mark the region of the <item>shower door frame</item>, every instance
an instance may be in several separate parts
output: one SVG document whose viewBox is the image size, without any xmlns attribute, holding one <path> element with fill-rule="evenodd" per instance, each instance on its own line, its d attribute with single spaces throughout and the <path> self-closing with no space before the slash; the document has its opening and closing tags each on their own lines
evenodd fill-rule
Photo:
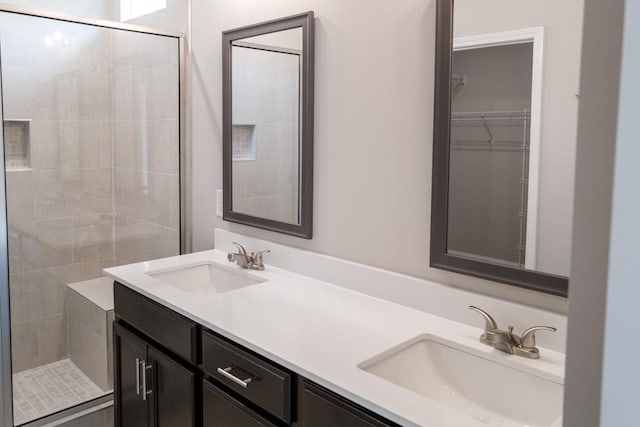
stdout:
<svg viewBox="0 0 640 427">
<path fill-rule="evenodd" d="M 85 18 L 71 15 L 0 3 L 0 13 L 8 13 L 96 27 L 173 38 L 179 42 L 179 176 L 180 194 L 179 198 L 180 210 L 180 254 L 191 253 L 190 189 L 191 163 L 190 137 L 188 130 L 188 122 L 190 115 L 187 102 L 189 82 L 187 73 L 190 59 L 190 42 L 185 33 L 160 30 L 154 28 L 100 19 Z M 0 72 L 0 120 L 3 126 L 0 130 L 0 189 L 0 424 L 13 427 L 13 401 L 11 351 L 11 325 L 9 291 L 9 270 L 7 214 L 4 151 L 4 123 L 2 77 Z M 188 0 L 188 31 L 190 31 L 191 13 L 191 1 Z M 0 49 L 0 71 L 2 64 L 2 53 Z"/>
</svg>

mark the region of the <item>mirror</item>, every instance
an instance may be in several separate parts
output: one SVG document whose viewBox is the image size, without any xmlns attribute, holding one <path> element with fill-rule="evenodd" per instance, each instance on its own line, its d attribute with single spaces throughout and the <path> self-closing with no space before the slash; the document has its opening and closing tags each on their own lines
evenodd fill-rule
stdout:
<svg viewBox="0 0 640 427">
<path fill-rule="evenodd" d="M 313 144 L 313 11 L 302 14 L 223 32 L 223 218 L 235 222 L 307 238 L 312 238 Z"/>
<path fill-rule="evenodd" d="M 562 296 L 567 296 L 570 259 L 582 25 L 583 0 L 570 0 L 560 5 L 549 0 L 538 2 L 497 0 L 438 0 L 432 213 L 431 266 Z"/>
</svg>

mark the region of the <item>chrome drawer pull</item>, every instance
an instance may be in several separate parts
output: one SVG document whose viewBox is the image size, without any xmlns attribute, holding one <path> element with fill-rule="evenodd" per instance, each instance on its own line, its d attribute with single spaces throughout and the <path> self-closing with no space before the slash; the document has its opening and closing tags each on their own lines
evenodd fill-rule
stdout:
<svg viewBox="0 0 640 427">
<path fill-rule="evenodd" d="M 247 377 L 247 378 L 243 380 L 237 377 L 231 373 L 232 368 L 234 367 L 220 368 L 221 367 L 217 368 L 217 372 L 225 377 L 230 380 L 244 388 L 247 388 L 248 384 L 252 381 L 252 377 Z"/>
<path fill-rule="evenodd" d="M 142 397 L 145 402 L 147 399 L 147 395 L 151 394 L 153 390 L 147 390 L 147 384 L 146 379 L 147 375 L 146 371 L 152 369 L 152 365 L 147 365 L 146 361 L 143 360 L 141 363 L 142 365 L 142 390 L 143 394 Z"/>
</svg>

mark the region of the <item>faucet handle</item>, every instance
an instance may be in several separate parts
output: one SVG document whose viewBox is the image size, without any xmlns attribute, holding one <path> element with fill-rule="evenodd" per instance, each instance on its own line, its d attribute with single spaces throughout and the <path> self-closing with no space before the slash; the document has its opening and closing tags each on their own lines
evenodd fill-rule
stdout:
<svg viewBox="0 0 640 427">
<path fill-rule="evenodd" d="M 536 345 L 535 333 L 540 330 L 555 332 L 557 329 L 553 327 L 545 326 L 534 326 L 524 331 L 520 339 L 520 347 L 529 348 L 534 348 Z"/>
<path fill-rule="evenodd" d="M 484 317 L 485 321 L 485 326 L 484 328 L 485 332 L 498 329 L 498 326 L 496 321 L 485 311 L 475 306 L 471 305 L 468 308 L 475 311 Z"/>
<path fill-rule="evenodd" d="M 245 255 L 247 255 L 247 253 L 244 247 L 240 244 L 236 242 L 232 242 L 232 245 L 236 246 L 240 254 Z"/>
<path fill-rule="evenodd" d="M 252 268 L 258 270 L 264 270 L 263 255 L 266 253 L 270 253 L 270 250 L 263 250 L 251 255 L 252 259 Z"/>
</svg>

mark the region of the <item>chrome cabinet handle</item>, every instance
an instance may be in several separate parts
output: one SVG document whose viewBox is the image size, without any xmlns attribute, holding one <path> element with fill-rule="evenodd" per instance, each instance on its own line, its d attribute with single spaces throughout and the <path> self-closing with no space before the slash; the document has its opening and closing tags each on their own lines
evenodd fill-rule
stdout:
<svg viewBox="0 0 640 427">
<path fill-rule="evenodd" d="M 247 388 L 248 384 L 251 383 L 252 379 L 251 377 L 248 377 L 244 379 L 244 380 L 237 377 L 230 372 L 234 368 L 230 366 L 231 367 L 222 368 L 218 367 L 217 370 L 218 373 L 230 380 L 244 388 Z"/>
<path fill-rule="evenodd" d="M 136 394 L 139 395 L 140 393 L 140 362 L 139 358 L 137 358 L 135 359 L 136 365 Z"/>
<path fill-rule="evenodd" d="M 147 390 L 147 385 L 146 380 L 147 374 L 147 370 L 151 370 L 153 365 L 147 365 L 147 362 L 143 360 L 141 363 L 142 367 L 142 373 L 143 371 L 142 378 L 142 395 L 143 401 L 147 401 L 147 395 L 150 395 L 152 392 L 152 390 Z"/>
</svg>

